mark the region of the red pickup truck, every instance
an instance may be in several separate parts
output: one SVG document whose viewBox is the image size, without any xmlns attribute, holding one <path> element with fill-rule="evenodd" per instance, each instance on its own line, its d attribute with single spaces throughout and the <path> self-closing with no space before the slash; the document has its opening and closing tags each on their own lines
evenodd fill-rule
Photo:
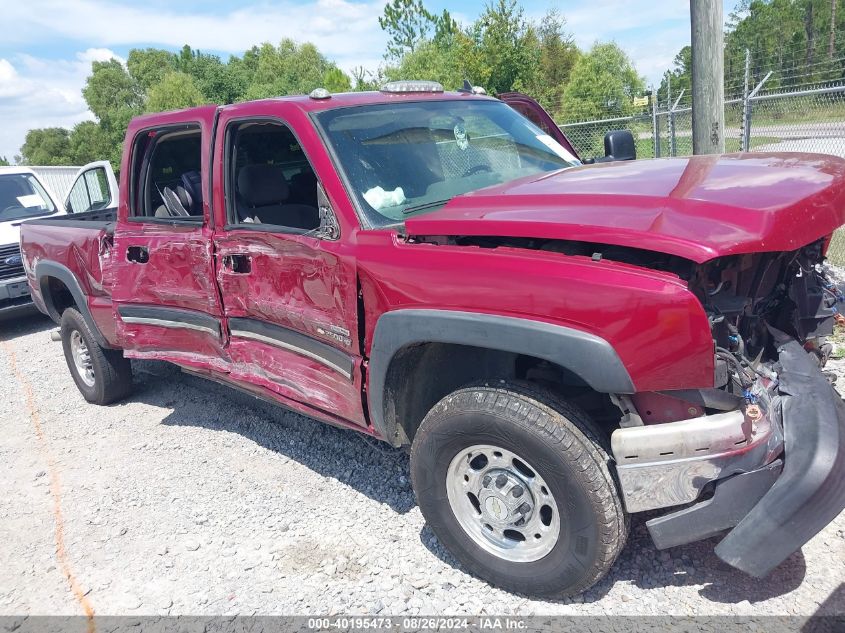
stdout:
<svg viewBox="0 0 845 633">
<path fill-rule="evenodd" d="M 564 596 L 584 591 L 607 573 L 626 541 L 629 513 L 663 509 L 646 522 L 657 548 L 666 548 L 725 533 L 715 552 L 726 562 L 753 575 L 765 575 L 831 521 L 845 506 L 845 407 L 823 372 L 840 291 L 825 277 L 823 262 L 830 236 L 845 220 L 845 160 L 822 155 L 744 154 L 582 164 L 564 144 L 499 100 L 471 92 L 447 93 L 433 84 L 399 83 L 371 93 L 290 97 L 144 116 L 133 120 L 126 135 L 116 216 L 101 212 L 26 222 L 21 233 L 25 268 L 35 303 L 60 325 L 65 357 L 84 398 L 100 406 L 130 394 L 132 359 L 160 359 L 327 422 L 409 448 L 412 482 L 422 513 L 440 541 L 472 572 L 501 587 L 533 595 Z"/>
</svg>

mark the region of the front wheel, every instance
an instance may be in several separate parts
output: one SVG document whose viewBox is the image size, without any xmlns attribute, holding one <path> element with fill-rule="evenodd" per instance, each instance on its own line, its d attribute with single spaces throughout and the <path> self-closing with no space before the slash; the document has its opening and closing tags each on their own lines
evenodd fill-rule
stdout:
<svg viewBox="0 0 845 633">
<path fill-rule="evenodd" d="M 67 308 L 62 315 L 60 330 L 64 353 L 69 370 L 80 392 L 87 401 L 95 404 L 104 405 L 115 401 L 128 395 L 132 388 L 132 373 L 130 361 L 122 356 L 119 350 L 105 349 L 99 345 L 81 314 L 74 308 Z"/>
<path fill-rule="evenodd" d="M 627 538 L 627 522 L 616 487 L 608 467 L 609 457 L 587 415 L 548 392 L 522 383 L 503 383 L 498 387 L 480 386 L 461 389 L 443 398 L 427 415 L 415 437 L 411 454 L 411 475 L 417 499 L 425 519 L 439 539 L 471 572 L 504 589 L 537 596 L 560 598 L 582 592 L 603 577 L 612 566 Z"/>
</svg>

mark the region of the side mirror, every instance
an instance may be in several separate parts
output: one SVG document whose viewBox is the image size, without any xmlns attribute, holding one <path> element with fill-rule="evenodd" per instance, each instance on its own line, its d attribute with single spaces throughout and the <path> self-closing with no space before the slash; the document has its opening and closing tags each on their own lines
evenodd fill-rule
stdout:
<svg viewBox="0 0 845 633">
<path fill-rule="evenodd" d="M 633 135 L 630 130 L 615 130 L 606 133 L 604 137 L 604 142 L 605 158 L 613 161 L 636 160 L 636 148 Z"/>
<path fill-rule="evenodd" d="M 583 160 L 584 164 L 589 164 L 632 160 L 636 160 L 636 148 L 633 135 L 630 130 L 615 130 L 606 133 L 604 137 L 604 142 L 605 156 L 588 159 Z"/>
</svg>

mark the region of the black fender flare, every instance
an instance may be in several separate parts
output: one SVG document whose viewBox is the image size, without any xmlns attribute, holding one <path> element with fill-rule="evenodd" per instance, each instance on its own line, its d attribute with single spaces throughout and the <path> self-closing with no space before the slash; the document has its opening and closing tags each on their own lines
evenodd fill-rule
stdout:
<svg viewBox="0 0 845 633">
<path fill-rule="evenodd" d="M 35 275 L 43 302 L 49 316 L 58 324 L 61 320 L 61 314 L 53 303 L 49 287 L 49 278 L 55 278 L 62 282 L 68 289 L 85 321 L 100 346 L 107 349 L 112 347 L 102 334 L 91 314 L 85 295 L 78 280 L 72 271 L 64 265 L 51 261 L 39 261 L 35 267 Z"/>
<path fill-rule="evenodd" d="M 628 372 L 615 350 L 608 341 L 595 335 L 572 328 L 524 318 L 458 311 L 423 309 L 401 309 L 385 313 L 377 320 L 370 353 L 368 369 L 368 394 L 370 419 L 376 431 L 386 440 L 394 445 L 398 442 L 395 421 L 387 420 L 385 393 L 388 373 L 394 356 L 403 348 L 424 343 L 446 343 L 472 346 L 528 355 L 550 361 L 575 373 L 593 389 L 602 393 L 633 394 L 635 388 Z"/>
</svg>

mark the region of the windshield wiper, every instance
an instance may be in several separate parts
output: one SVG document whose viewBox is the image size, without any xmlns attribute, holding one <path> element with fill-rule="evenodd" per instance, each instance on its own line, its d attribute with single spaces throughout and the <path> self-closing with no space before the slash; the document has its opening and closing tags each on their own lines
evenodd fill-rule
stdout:
<svg viewBox="0 0 845 633">
<path fill-rule="evenodd" d="M 449 202 L 452 198 L 447 198 L 447 199 L 432 201 L 408 207 L 403 210 L 403 214 L 406 215 L 419 211 L 438 206 L 442 206 Z"/>
</svg>

